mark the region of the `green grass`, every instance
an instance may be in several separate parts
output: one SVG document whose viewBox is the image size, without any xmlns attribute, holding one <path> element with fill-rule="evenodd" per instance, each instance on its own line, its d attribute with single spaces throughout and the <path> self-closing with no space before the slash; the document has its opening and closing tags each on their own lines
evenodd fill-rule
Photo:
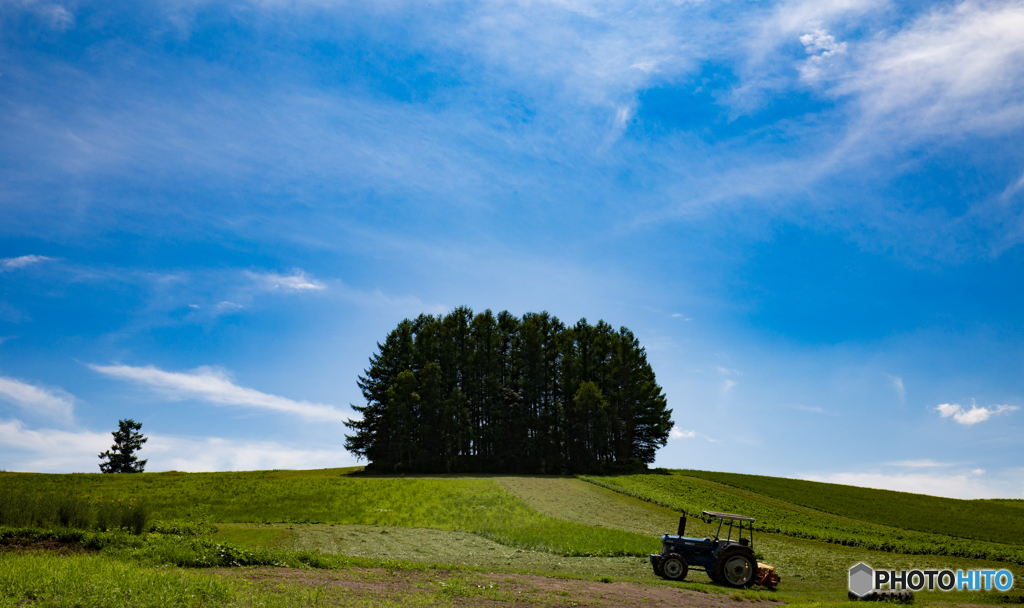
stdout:
<svg viewBox="0 0 1024 608">
<path fill-rule="evenodd" d="M 777 599 L 811 606 L 845 603 L 846 569 L 862 560 L 878 568 L 992 568 L 992 548 L 1020 552 L 1023 547 L 950 537 L 856 519 L 710 479 L 672 474 L 587 478 L 592 484 L 571 477 L 500 477 L 500 476 L 391 478 L 349 475 L 351 470 L 136 475 L 37 475 L 0 473 L 0 491 L 147 502 L 162 533 L 139 536 L 55 527 L 39 530 L 0 529 L 0 542 L 13 537 L 58 541 L 69 547 L 98 551 L 92 556 L 51 557 L 81 565 L 65 575 L 73 578 L 54 578 L 42 562 L 22 567 L 23 577 L 0 579 L 0 605 L 201 605 L 176 602 L 163 588 L 184 588 L 206 579 L 220 581 L 225 594 L 210 602 L 219 605 L 375 605 L 375 597 L 347 595 L 309 582 L 281 587 L 247 583 L 238 573 L 280 564 L 332 578 L 360 576 L 369 568 L 420 578 L 418 585 L 385 600 L 380 605 L 446 605 L 464 598 L 506 602 L 477 577 L 491 572 L 538 573 L 591 580 L 631 581 L 721 593 L 722 588 L 709 584 L 703 572 L 691 571 L 686 583 L 668 583 L 654 577 L 646 553 L 657 551 L 659 535 L 674 532 L 679 511 L 697 515 L 703 508 L 747 513 L 759 519 L 755 547 L 764 560 L 776 567 L 784 580 L 778 592 L 737 591 L 744 599 Z M 133 593 L 145 598 L 133 604 L 102 595 L 73 576 L 80 569 L 94 587 L 119 576 L 136 581 Z M 919 602 L 996 603 L 1021 594 L 919 594 Z M 75 600 L 60 604 L 51 591 L 69 581 Z M 693 535 L 709 535 L 714 531 L 692 518 L 688 530 Z M 981 561 L 957 554 L 958 542 L 987 558 Z M 139 570 L 185 578 L 153 579 L 152 586 Z M 1019 512 L 1019 504 L 1011 501 L 980 501 Z M 123 570 L 105 570 L 87 559 L 119 564 Z M 0 569 L 30 555 L 6 555 Z"/>
<path fill-rule="evenodd" d="M 61 556 L 40 553 L 25 555 L 0 553 L 0 606 L 86 606 L 98 608 L 145 608 L 218 606 L 230 603 L 236 596 L 235 587 L 221 580 L 182 570 L 161 570 L 95 556 L 83 555 Z"/>
<path fill-rule="evenodd" d="M 277 471 L 180 475 L 176 473 L 117 475 L 87 474 L 57 475 L 29 474 L 0 474 L 0 490 L 44 494 L 59 486 L 67 493 L 145 501 L 159 520 L 183 520 L 205 518 L 217 523 L 328 523 L 431 528 L 472 532 L 509 546 L 553 552 L 564 556 L 642 556 L 657 550 L 660 541 L 647 535 L 559 520 L 539 513 L 488 478 L 380 478 L 348 476 L 349 470 L 328 470 L 303 472 Z"/>
<path fill-rule="evenodd" d="M 1019 510 L 1024 501 L 962 500 L 785 478 L 689 470 L 679 470 L 675 474 L 708 480 L 735 487 L 839 516 L 910 530 L 956 537 L 1019 545 L 1024 544 L 1024 520 Z"/>
<path fill-rule="evenodd" d="M 697 517 L 702 510 L 714 510 L 747 515 L 755 518 L 754 530 L 848 546 L 862 547 L 871 550 L 914 555 L 937 555 L 1003 561 L 1024 565 L 1024 548 L 1018 545 L 999 544 L 926 533 L 852 519 L 813 509 L 768 496 L 703 479 L 678 475 L 633 475 L 610 477 L 587 477 L 583 479 L 601 486 Z"/>
</svg>

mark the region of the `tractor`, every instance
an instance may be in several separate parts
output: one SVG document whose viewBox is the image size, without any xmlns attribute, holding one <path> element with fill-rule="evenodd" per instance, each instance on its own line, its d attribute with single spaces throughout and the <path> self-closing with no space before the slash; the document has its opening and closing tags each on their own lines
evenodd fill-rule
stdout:
<svg viewBox="0 0 1024 608">
<path fill-rule="evenodd" d="M 687 519 L 685 515 L 680 518 L 677 535 L 662 535 L 662 553 L 649 555 L 655 574 L 668 580 L 684 581 L 690 567 L 704 570 L 714 582 L 733 587 L 744 587 L 756 584 L 774 588 L 780 580 L 772 567 L 757 562 L 753 550 L 753 518 L 741 515 L 709 511 L 702 511 L 701 520 L 708 524 L 719 523 L 714 538 L 694 538 L 684 536 Z M 735 528 L 738 536 L 735 541 L 731 537 Z M 723 527 L 726 533 L 722 537 Z"/>
</svg>

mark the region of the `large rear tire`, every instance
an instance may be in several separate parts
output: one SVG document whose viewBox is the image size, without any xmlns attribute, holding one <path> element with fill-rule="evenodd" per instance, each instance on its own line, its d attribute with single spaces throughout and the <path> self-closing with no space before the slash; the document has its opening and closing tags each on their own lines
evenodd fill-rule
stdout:
<svg viewBox="0 0 1024 608">
<path fill-rule="evenodd" d="M 752 585 L 757 572 L 756 565 L 750 557 L 743 553 L 735 552 L 723 555 L 718 561 L 716 571 L 717 582 L 733 587 L 743 587 Z"/>
<path fill-rule="evenodd" d="M 688 572 L 688 565 L 685 559 L 681 556 L 677 554 L 670 554 L 663 559 L 661 563 L 662 577 L 668 580 L 677 581 L 684 580 Z"/>
</svg>

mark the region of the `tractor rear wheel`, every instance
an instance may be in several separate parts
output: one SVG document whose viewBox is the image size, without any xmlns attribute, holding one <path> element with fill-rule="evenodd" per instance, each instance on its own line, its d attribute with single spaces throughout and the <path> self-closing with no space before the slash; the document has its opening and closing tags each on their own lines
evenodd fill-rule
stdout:
<svg viewBox="0 0 1024 608">
<path fill-rule="evenodd" d="M 679 581 L 684 580 L 688 572 L 688 565 L 685 559 L 681 556 L 677 554 L 670 554 L 661 561 L 662 577 L 668 580 Z"/>
<path fill-rule="evenodd" d="M 756 565 L 750 557 L 743 553 L 736 552 L 723 555 L 718 561 L 716 571 L 717 582 L 734 587 L 744 587 L 752 584 L 757 572 Z"/>
</svg>

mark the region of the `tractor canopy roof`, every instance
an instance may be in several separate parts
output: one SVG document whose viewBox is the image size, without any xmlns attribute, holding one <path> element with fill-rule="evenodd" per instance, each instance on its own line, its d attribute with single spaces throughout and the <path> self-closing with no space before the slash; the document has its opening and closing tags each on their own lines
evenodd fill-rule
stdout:
<svg viewBox="0 0 1024 608">
<path fill-rule="evenodd" d="M 748 522 L 755 522 L 754 518 L 742 515 L 710 511 L 702 511 L 702 518 L 706 520 L 711 518 L 715 518 Z"/>
</svg>

